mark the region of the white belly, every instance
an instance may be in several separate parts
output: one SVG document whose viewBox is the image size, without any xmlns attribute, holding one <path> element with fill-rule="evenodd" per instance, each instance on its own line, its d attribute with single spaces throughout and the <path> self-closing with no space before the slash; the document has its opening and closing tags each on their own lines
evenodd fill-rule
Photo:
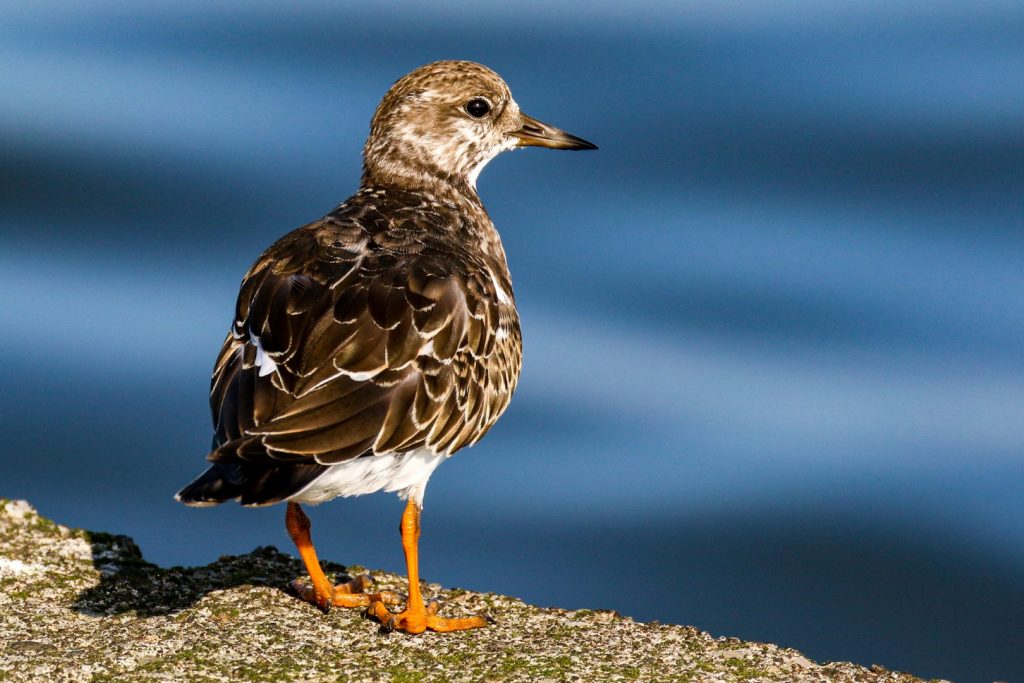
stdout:
<svg viewBox="0 0 1024 683">
<path fill-rule="evenodd" d="M 384 454 L 361 457 L 334 465 L 300 492 L 290 497 L 291 501 L 314 504 L 324 502 L 340 496 L 355 496 L 379 491 L 398 492 L 401 498 L 414 500 L 422 507 L 426 485 L 433 471 L 447 456 L 424 449 L 401 454 Z"/>
</svg>

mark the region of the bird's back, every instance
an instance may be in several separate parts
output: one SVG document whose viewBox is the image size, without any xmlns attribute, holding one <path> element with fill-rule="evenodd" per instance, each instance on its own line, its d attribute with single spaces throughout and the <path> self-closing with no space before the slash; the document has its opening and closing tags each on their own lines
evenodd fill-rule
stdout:
<svg viewBox="0 0 1024 683">
<path fill-rule="evenodd" d="M 364 188 L 324 218 L 285 235 L 259 258 L 242 281 L 234 323 L 215 365 L 210 394 L 215 433 L 210 470 L 178 495 L 183 501 L 202 504 L 238 498 L 245 505 L 267 504 L 286 499 L 307 487 L 332 466 L 359 459 L 415 452 L 448 455 L 480 439 L 506 408 L 518 380 L 521 363 L 521 336 L 503 249 L 497 234 L 478 199 L 449 196 L 440 199 L 423 192 L 373 186 Z"/>
</svg>

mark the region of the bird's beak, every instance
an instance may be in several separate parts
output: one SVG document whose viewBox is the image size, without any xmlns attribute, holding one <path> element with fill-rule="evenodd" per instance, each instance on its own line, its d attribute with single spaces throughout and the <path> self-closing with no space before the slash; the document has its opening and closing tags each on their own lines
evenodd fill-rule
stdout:
<svg viewBox="0 0 1024 683">
<path fill-rule="evenodd" d="M 597 149 L 597 146 L 581 138 L 554 127 L 541 122 L 522 113 L 522 124 L 520 128 L 509 133 L 519 139 L 516 146 L 537 146 L 555 149 L 574 150 L 588 150 Z"/>
</svg>

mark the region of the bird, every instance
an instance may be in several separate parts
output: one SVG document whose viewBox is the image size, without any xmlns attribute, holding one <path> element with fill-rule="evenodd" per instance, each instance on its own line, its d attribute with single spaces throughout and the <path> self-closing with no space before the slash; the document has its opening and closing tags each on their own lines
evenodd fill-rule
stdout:
<svg viewBox="0 0 1024 683">
<path fill-rule="evenodd" d="M 297 596 L 326 612 L 333 606 L 361 608 L 384 629 L 411 633 L 456 631 L 487 626 L 490 616 L 441 617 L 437 601 L 424 602 L 419 583 L 418 543 L 425 488 L 436 467 L 462 448 L 476 444 L 507 409 L 522 367 L 522 336 L 505 251 L 475 186 L 482 168 L 500 152 L 531 146 L 563 150 L 596 150 L 595 144 L 523 114 L 500 75 L 476 62 L 446 60 L 423 65 L 394 82 L 375 111 L 363 152 L 362 178 L 357 192 L 321 218 L 281 237 L 259 257 L 242 279 L 232 324 L 214 364 L 209 398 L 215 432 L 206 470 L 176 494 L 178 502 L 203 507 L 236 499 L 243 507 L 286 503 L 285 526 L 309 575 L 309 583 L 297 579 L 290 585 Z M 406 502 L 399 528 L 407 566 L 408 594 L 372 590 L 372 580 L 364 575 L 333 586 L 322 570 L 311 538 L 311 524 L 301 505 L 380 491 L 393 492 Z"/>
</svg>

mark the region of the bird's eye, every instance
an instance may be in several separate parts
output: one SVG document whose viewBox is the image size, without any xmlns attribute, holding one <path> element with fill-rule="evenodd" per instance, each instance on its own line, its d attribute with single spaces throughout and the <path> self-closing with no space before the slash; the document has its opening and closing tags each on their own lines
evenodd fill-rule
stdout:
<svg viewBox="0 0 1024 683">
<path fill-rule="evenodd" d="M 468 114 L 474 118 L 481 118 L 490 112 L 491 108 L 489 103 L 485 99 L 479 98 L 473 98 L 465 105 L 465 109 Z"/>
</svg>

